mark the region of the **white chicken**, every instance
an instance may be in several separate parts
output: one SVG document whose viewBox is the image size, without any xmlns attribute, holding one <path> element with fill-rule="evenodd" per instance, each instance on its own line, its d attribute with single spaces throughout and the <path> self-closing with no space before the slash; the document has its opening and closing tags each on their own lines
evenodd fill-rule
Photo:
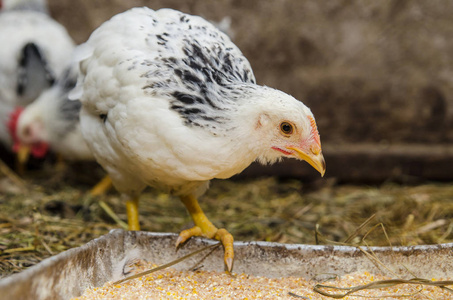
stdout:
<svg viewBox="0 0 453 300">
<path fill-rule="evenodd" d="M 63 74 L 62 78 L 58 79 L 55 85 L 45 91 L 32 103 L 17 114 L 17 122 L 16 135 L 19 143 L 32 149 L 42 147 L 43 144 L 66 160 L 75 161 L 94 161 L 94 157 L 82 136 L 79 119 L 81 105 L 80 101 L 72 101 L 68 99 L 68 94 L 70 90 L 74 88 L 77 78 L 77 67 L 71 67 Z M 108 176 L 102 180 L 90 191 L 90 195 L 95 196 L 102 194 L 111 187 L 111 181 Z"/>
<path fill-rule="evenodd" d="M 284 157 L 292 157 L 306 161 L 323 175 L 326 170 L 318 132 L 313 114 L 303 103 L 280 91 L 257 84 L 248 61 L 228 37 L 202 18 L 167 9 L 155 11 L 148 8 L 134 8 L 112 18 L 93 32 L 88 41 L 77 49 L 80 66 L 80 76 L 76 87 L 69 97 L 82 100 L 81 121 L 82 133 L 97 160 L 111 176 L 113 184 L 126 200 L 130 230 L 139 230 L 138 209 L 138 196 L 147 185 L 179 196 L 193 219 L 195 227 L 181 232 L 176 244 L 180 245 L 192 236 L 204 236 L 222 241 L 225 252 L 224 259 L 227 269 L 231 270 L 233 263 L 233 237 L 224 229 L 218 229 L 207 219 L 196 199 L 205 192 L 212 178 L 228 178 L 240 172 L 256 160 L 263 163 L 273 163 Z"/>
<path fill-rule="evenodd" d="M 68 99 L 68 92 L 74 88 L 77 78 L 77 72 L 73 68 L 67 70 L 54 86 L 44 92 L 32 103 L 25 108 L 18 116 L 16 133 L 20 143 L 33 148 L 34 145 L 44 143 L 48 144 L 53 151 L 61 155 L 66 159 L 73 160 L 94 160 L 93 154 L 84 140 L 80 129 L 79 116 L 81 105 L 80 101 L 72 101 Z"/>
<path fill-rule="evenodd" d="M 2 44 L 0 48 L 0 142 L 9 150 L 13 145 L 18 146 L 17 139 L 14 135 L 18 110 L 26 106 L 39 96 L 41 92 L 53 85 L 55 79 L 61 76 L 71 57 L 75 44 L 64 27 L 47 15 L 47 7 L 44 0 L 0 0 L 2 8 L 0 15 L 0 40 Z M 42 156 L 47 151 L 43 144 L 31 150 L 33 155 Z"/>
</svg>

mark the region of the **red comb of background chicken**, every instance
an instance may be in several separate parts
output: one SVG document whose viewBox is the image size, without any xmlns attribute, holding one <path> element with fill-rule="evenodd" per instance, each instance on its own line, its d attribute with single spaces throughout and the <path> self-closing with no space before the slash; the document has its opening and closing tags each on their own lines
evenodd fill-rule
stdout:
<svg viewBox="0 0 453 300">
<path fill-rule="evenodd" d="M 24 109 L 23 107 L 17 107 L 11 114 L 7 125 L 11 136 L 13 141 L 13 151 L 17 153 L 19 150 L 21 143 L 16 133 L 18 120 L 20 115 Z M 43 158 L 47 153 L 49 149 L 48 143 L 43 142 L 37 142 L 30 145 L 31 155 L 36 158 Z"/>
</svg>

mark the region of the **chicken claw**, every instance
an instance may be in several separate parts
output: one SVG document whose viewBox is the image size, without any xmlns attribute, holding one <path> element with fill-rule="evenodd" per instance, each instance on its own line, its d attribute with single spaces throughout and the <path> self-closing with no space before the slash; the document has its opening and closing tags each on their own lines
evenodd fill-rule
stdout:
<svg viewBox="0 0 453 300">
<path fill-rule="evenodd" d="M 233 266 L 234 252 L 233 247 L 234 237 L 224 228 L 219 229 L 212 224 L 208 219 L 201 209 L 196 198 L 192 196 L 185 196 L 180 198 L 189 212 L 196 226 L 181 232 L 176 242 L 176 248 L 193 236 L 200 236 L 215 239 L 221 242 L 224 248 L 224 261 L 228 272 L 231 272 Z"/>
</svg>

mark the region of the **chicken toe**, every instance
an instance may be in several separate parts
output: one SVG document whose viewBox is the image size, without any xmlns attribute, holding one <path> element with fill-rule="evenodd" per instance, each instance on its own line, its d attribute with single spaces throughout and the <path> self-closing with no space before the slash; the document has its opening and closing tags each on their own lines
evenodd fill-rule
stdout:
<svg viewBox="0 0 453 300">
<path fill-rule="evenodd" d="M 186 207 L 194 222 L 195 226 L 181 232 L 176 242 L 176 247 L 177 247 L 193 236 L 201 236 L 217 240 L 221 242 L 224 248 L 224 259 L 227 271 L 231 271 L 233 265 L 234 253 L 233 247 L 234 237 L 224 228 L 219 229 L 212 224 L 203 212 L 196 198 L 190 195 L 181 197 L 181 200 Z"/>
</svg>

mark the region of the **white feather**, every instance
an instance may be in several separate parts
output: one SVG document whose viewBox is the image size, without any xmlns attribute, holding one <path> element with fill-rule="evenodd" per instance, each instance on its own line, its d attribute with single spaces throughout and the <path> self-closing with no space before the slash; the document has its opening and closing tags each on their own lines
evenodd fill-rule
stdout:
<svg viewBox="0 0 453 300">
<path fill-rule="evenodd" d="M 93 55 L 94 48 L 90 45 L 86 43 L 85 43 L 76 47 L 73 54 L 72 59 L 71 65 L 78 67 L 77 68 L 78 70 L 80 62 L 87 59 Z M 70 100 L 77 100 L 81 98 L 83 94 L 83 77 L 79 75 L 75 88 L 71 90 L 68 96 Z"/>
<path fill-rule="evenodd" d="M 167 9 L 156 11 L 146 8 L 135 8 L 116 16 L 99 27 L 90 37 L 87 42 L 93 54 L 80 61 L 81 78 L 80 82 L 83 86 L 81 120 L 82 133 L 98 161 L 109 173 L 116 188 L 122 193 L 137 194 L 147 185 L 180 195 L 204 192 L 211 178 L 227 178 L 242 171 L 255 160 L 266 162 L 275 162 L 283 154 L 272 149 L 273 143 L 288 142 L 279 132 L 279 121 L 290 120 L 298 125 L 300 131 L 297 138 L 308 138 L 310 134 L 308 116 L 312 116 L 310 110 L 303 104 L 285 93 L 269 88 L 256 85 L 249 63 L 228 37 L 202 18 Z M 258 124 L 263 115 L 269 116 L 269 124 Z M 178 99 L 175 93 L 188 94 L 186 98 Z"/>
<path fill-rule="evenodd" d="M 74 43 L 65 28 L 45 14 L 39 12 L 31 11 L 12 10 L 0 12 L 0 39 L 1 43 L 0 52 L 0 141 L 10 148 L 12 141 L 6 125 L 8 122 L 11 112 L 18 106 L 25 106 L 35 99 L 24 99 L 18 96 L 16 91 L 18 76 L 18 61 L 21 50 L 27 43 L 32 42 L 38 46 L 46 58 L 49 67 L 57 78 L 61 75 L 68 64 L 74 47 Z"/>
</svg>

